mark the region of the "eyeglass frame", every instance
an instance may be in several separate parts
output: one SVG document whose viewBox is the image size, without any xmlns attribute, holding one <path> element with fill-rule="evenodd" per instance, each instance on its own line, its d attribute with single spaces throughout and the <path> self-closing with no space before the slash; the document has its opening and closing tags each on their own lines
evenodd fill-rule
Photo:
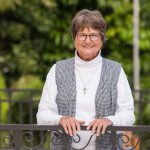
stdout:
<svg viewBox="0 0 150 150">
<path fill-rule="evenodd" d="M 86 41 L 87 37 L 89 36 L 90 41 L 95 42 L 100 38 L 100 33 L 92 33 L 88 35 L 83 33 L 80 33 L 80 32 L 76 34 L 77 39 L 80 41 Z M 81 34 L 85 36 L 85 39 L 83 40 L 79 39 L 78 35 Z M 96 40 L 92 40 L 91 37 L 91 35 L 97 35 L 97 39 Z"/>
</svg>

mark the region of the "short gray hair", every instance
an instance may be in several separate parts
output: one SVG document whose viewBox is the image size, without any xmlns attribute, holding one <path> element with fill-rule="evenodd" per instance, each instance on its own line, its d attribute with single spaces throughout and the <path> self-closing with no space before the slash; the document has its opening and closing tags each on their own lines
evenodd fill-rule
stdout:
<svg viewBox="0 0 150 150">
<path fill-rule="evenodd" d="M 81 30 L 86 27 L 90 27 L 99 31 L 103 44 L 104 44 L 105 40 L 106 23 L 100 11 L 96 10 L 93 10 L 83 9 L 78 12 L 77 12 L 72 21 L 71 26 L 71 31 L 73 39 L 75 39 L 77 33 L 81 28 Z"/>
</svg>

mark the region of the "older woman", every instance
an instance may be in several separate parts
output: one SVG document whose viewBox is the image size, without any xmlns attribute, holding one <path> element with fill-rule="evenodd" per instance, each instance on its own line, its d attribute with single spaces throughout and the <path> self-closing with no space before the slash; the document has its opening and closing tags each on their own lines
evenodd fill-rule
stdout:
<svg viewBox="0 0 150 150">
<path fill-rule="evenodd" d="M 110 136 L 108 133 L 104 133 L 108 125 L 132 125 L 135 119 L 134 114 L 134 110 L 133 99 L 129 85 L 125 74 L 123 69 L 120 64 L 114 61 L 103 58 L 100 54 L 102 48 L 105 40 L 105 34 L 106 24 L 100 12 L 83 9 L 76 14 L 72 21 L 71 29 L 74 42 L 75 49 L 75 57 L 65 60 L 59 61 L 53 65 L 49 72 L 44 86 L 43 91 L 39 105 L 37 116 L 37 120 L 38 124 L 62 125 L 66 133 L 76 138 L 75 134 L 77 133 L 81 136 L 81 141 L 77 145 L 72 143 L 72 146 L 76 148 L 81 148 L 85 146 L 88 140 L 92 133 L 96 133 L 89 144 L 86 150 L 110 150 L 111 148 L 110 140 Z M 61 144 L 57 144 L 51 148 L 57 150 L 62 149 Z M 80 125 L 87 125 L 87 131 L 80 131 Z"/>
</svg>

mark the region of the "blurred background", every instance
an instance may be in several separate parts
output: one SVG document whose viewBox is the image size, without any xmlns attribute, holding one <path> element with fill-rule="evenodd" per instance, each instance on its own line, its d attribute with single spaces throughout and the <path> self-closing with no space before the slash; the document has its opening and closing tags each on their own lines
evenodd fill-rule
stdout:
<svg viewBox="0 0 150 150">
<path fill-rule="evenodd" d="M 136 124 L 141 124 L 150 125 L 150 55 L 150 0 L 139 0 L 139 15 L 138 17 L 139 21 L 137 37 L 138 41 L 136 44 L 139 55 L 134 56 L 134 30 L 135 26 L 133 26 L 134 14 L 134 4 L 132 0 L 72 0 L 0 0 L 0 123 L 36 123 L 36 118 L 37 106 L 40 99 L 41 91 L 48 72 L 51 67 L 56 61 L 74 56 L 74 47 L 70 31 L 70 23 L 75 13 L 79 10 L 84 8 L 91 9 L 97 9 L 101 11 L 107 23 L 107 33 L 106 31 L 107 40 L 103 49 L 102 50 L 102 56 L 120 62 L 124 68 L 134 95 L 138 93 L 137 97 L 135 98 L 136 116 Z M 134 72 L 134 71 L 139 70 L 139 76 L 135 81 Z M 137 88 L 134 86 L 134 82 L 138 80 L 139 82 Z M 138 60 L 139 64 L 134 65 L 134 59 Z"/>
<path fill-rule="evenodd" d="M 97 9 L 101 11 L 107 23 L 107 30 L 106 34 L 107 40 L 102 51 L 102 56 L 117 61 L 121 63 L 125 71 L 131 87 L 135 101 L 136 125 L 150 125 L 150 0 L 0 0 L 0 124 L 6 124 L 10 123 L 19 124 L 36 124 L 36 115 L 43 86 L 48 72 L 51 67 L 56 61 L 68 58 L 74 56 L 74 51 L 75 51 L 71 35 L 70 28 L 71 21 L 75 13 L 79 10 L 84 8 L 91 9 Z M 138 138 L 138 134 L 133 135 L 130 131 L 128 135 L 133 138 L 131 146 L 135 144 Z M 142 148 L 146 145 L 146 139 L 150 139 L 148 131 L 147 134 L 142 137 L 143 141 Z M 136 150 L 141 150 L 138 145 Z"/>
</svg>

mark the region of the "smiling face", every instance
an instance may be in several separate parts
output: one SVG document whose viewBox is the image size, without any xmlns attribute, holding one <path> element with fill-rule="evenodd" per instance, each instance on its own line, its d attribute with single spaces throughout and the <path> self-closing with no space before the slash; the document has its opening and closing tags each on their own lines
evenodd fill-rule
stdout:
<svg viewBox="0 0 150 150">
<path fill-rule="evenodd" d="M 83 60 L 85 61 L 89 61 L 95 58 L 99 52 L 102 46 L 102 42 L 101 37 L 98 30 L 93 29 L 90 27 L 86 27 L 81 30 L 82 29 L 80 29 L 75 37 L 74 44 L 77 51 L 78 56 Z M 85 36 L 86 37 L 84 41 L 83 39 L 85 38 L 81 36 Z M 93 39 L 95 40 L 92 40 Z"/>
</svg>

